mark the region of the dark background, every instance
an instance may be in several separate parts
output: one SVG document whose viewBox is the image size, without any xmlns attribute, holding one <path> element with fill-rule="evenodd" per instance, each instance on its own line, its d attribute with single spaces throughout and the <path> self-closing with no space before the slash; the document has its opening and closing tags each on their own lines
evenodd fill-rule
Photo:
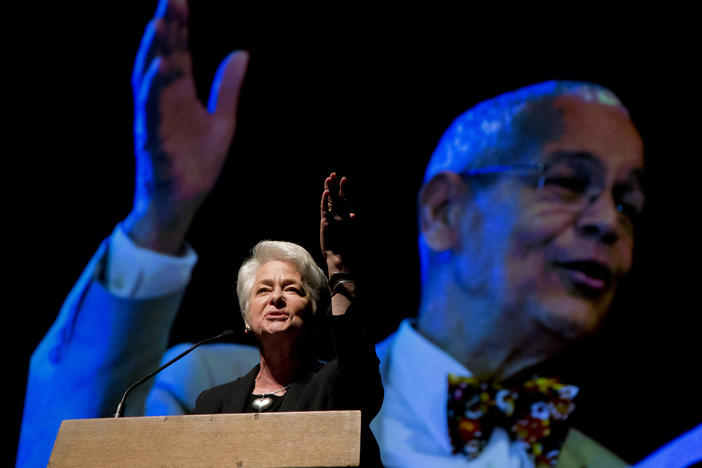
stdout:
<svg viewBox="0 0 702 468">
<path fill-rule="evenodd" d="M 685 25 L 661 16 L 634 20 L 597 13 L 574 22 L 571 15 L 541 23 L 451 11 L 384 13 L 372 11 L 266 11 L 198 2 L 191 10 L 191 42 L 196 77 L 204 100 L 219 60 L 235 47 L 250 50 L 251 60 L 240 103 L 237 135 L 221 179 L 197 216 L 188 237 L 200 258 L 171 336 L 171 342 L 196 341 L 232 327 L 242 341 L 243 330 L 232 286 L 237 266 L 260 238 L 287 239 L 318 252 L 318 204 L 324 177 L 333 169 L 350 177 L 362 228 L 363 264 L 373 266 L 362 272 L 368 299 L 374 301 L 374 332 L 378 341 L 392 332 L 402 318 L 415 315 L 419 293 L 415 199 L 426 162 L 443 131 L 458 114 L 485 98 L 532 83 L 552 79 L 590 80 L 612 88 L 627 105 L 646 143 L 649 199 L 635 267 L 599 337 L 579 349 L 567 369 L 583 386 L 577 422 L 584 432 L 633 462 L 702 420 L 697 379 L 699 372 L 697 282 L 697 219 L 699 154 L 695 86 L 687 65 L 693 55 Z M 143 29 L 156 6 L 151 1 L 111 5 L 55 5 L 5 18 L 19 29 L 11 38 L 5 102 L 13 114 L 6 129 L 5 215 L 11 274 L 6 326 L 12 342 L 11 362 L 9 464 L 14 458 L 29 356 L 56 316 L 61 303 L 100 242 L 130 210 L 133 187 L 131 68 Z"/>
</svg>

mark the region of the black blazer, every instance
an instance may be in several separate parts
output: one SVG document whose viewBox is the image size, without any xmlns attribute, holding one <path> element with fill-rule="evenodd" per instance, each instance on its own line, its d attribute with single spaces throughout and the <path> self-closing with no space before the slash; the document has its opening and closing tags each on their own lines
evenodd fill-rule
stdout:
<svg viewBox="0 0 702 468">
<path fill-rule="evenodd" d="M 337 356 L 328 362 L 310 361 L 297 378 L 290 386 L 281 404 L 280 411 L 362 410 L 361 451 L 361 466 L 382 466 L 377 443 L 369 427 L 370 422 L 380 409 L 383 398 L 383 390 L 378 366 L 379 362 L 374 348 L 365 337 L 362 317 L 358 311 L 350 308 L 344 316 L 329 316 Z M 253 390 L 260 365 L 257 365 L 244 376 L 233 381 L 204 391 L 198 398 L 194 414 L 241 413 L 246 411 L 245 405 L 248 397 Z"/>
</svg>

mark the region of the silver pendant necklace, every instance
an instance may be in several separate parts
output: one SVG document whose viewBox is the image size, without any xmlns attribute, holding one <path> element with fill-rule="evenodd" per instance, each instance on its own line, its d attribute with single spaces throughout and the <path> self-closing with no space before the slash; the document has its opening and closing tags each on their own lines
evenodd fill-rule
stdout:
<svg viewBox="0 0 702 468">
<path fill-rule="evenodd" d="M 269 396 L 287 389 L 292 384 L 288 384 L 288 385 L 279 389 L 278 390 L 266 393 L 260 395 L 252 401 L 252 406 L 256 411 L 260 412 L 268 408 L 273 404 L 273 399 Z"/>
</svg>

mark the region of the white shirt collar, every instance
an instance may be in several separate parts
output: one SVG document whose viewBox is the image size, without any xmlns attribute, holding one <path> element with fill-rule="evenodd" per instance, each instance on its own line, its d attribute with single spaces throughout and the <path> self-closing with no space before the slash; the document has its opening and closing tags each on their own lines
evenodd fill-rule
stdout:
<svg viewBox="0 0 702 468">
<path fill-rule="evenodd" d="M 461 455 L 453 455 L 447 427 L 446 406 L 448 391 L 448 374 L 473 376 L 467 368 L 418 333 L 408 319 L 401 323 L 397 332 L 377 347 L 381 361 L 381 373 L 385 390 L 385 399 L 381 410 L 371 426 L 380 444 L 384 463 L 388 466 L 408 468 L 432 466 L 445 468 L 524 467 L 533 465 L 523 448 L 517 443 L 512 442 L 504 429 L 496 428 L 480 457 L 470 463 Z"/>
<path fill-rule="evenodd" d="M 404 320 L 400 325 L 389 355 L 388 380 L 396 388 L 400 389 L 400 393 L 408 405 L 422 421 L 435 440 L 441 442 L 442 449 L 450 453 L 451 447 L 447 432 L 446 405 L 448 390 L 448 374 L 455 374 L 468 377 L 472 375 L 467 368 L 417 332 L 408 320 Z"/>
</svg>

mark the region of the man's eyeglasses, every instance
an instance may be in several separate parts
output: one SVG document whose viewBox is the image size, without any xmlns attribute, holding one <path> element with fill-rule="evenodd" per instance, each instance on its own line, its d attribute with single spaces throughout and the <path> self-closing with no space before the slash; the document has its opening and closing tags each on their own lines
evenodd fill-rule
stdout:
<svg viewBox="0 0 702 468">
<path fill-rule="evenodd" d="M 464 171 L 461 175 L 465 177 L 488 176 L 509 172 L 517 174 L 533 175 L 532 183 L 544 201 L 567 207 L 574 212 L 580 212 L 599 198 L 606 189 L 606 175 L 602 167 L 587 159 L 575 159 L 558 161 L 554 163 L 519 163 L 481 167 Z M 645 197 L 639 181 L 634 181 L 612 186 L 612 195 L 616 209 L 620 216 L 620 221 L 631 234 L 642 213 Z"/>
</svg>

